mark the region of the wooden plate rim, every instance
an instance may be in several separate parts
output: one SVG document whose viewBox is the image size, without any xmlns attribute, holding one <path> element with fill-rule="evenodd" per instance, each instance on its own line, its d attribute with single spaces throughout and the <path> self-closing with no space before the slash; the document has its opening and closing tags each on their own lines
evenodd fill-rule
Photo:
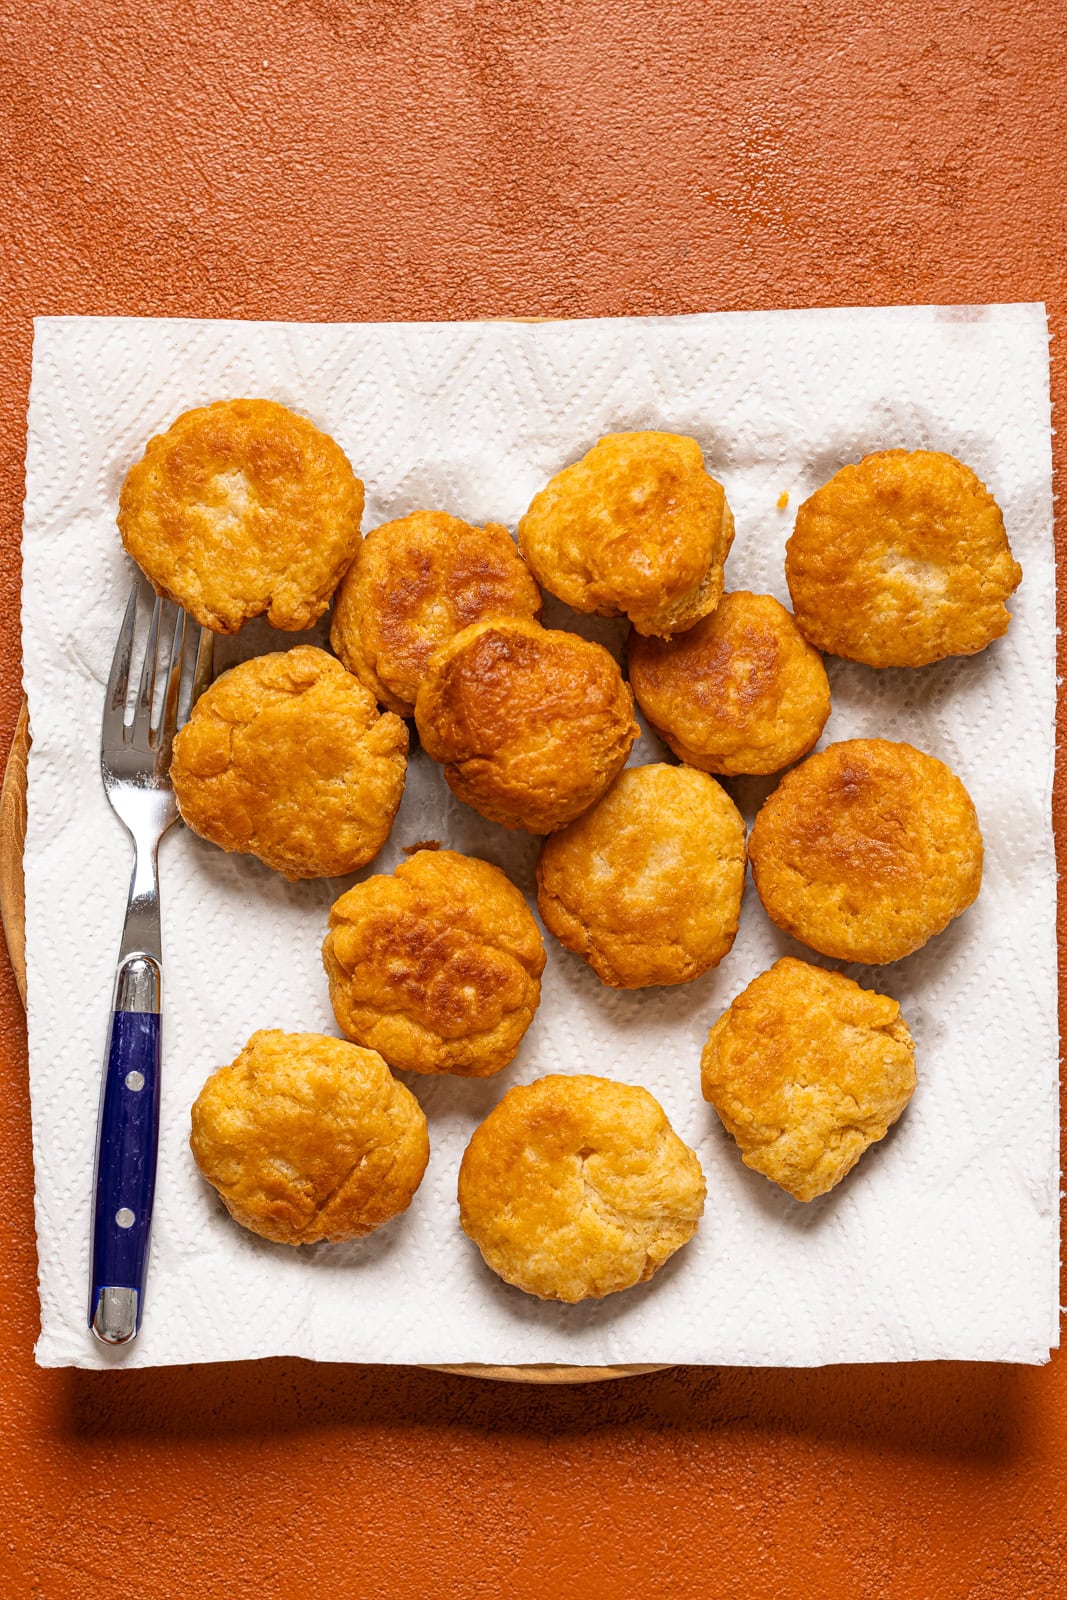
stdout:
<svg viewBox="0 0 1067 1600">
<path fill-rule="evenodd" d="M 9 958 L 24 1007 L 26 1000 L 25 901 L 23 858 L 27 818 L 27 764 L 31 740 L 27 701 L 23 699 L 6 762 L 0 800 L 0 912 Z M 541 1384 L 577 1384 L 611 1380 L 665 1370 L 663 1364 L 590 1367 L 545 1364 L 520 1366 L 503 1366 L 482 1364 L 426 1365 L 423 1369 L 496 1381 Z"/>
</svg>

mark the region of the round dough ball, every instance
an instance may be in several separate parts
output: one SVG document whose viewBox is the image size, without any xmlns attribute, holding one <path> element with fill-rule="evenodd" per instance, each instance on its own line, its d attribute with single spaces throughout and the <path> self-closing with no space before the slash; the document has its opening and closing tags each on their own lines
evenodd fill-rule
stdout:
<svg viewBox="0 0 1067 1600">
<path fill-rule="evenodd" d="M 580 818 L 545 841 L 537 865 L 538 903 L 545 924 L 564 946 L 582 957 L 604 983 L 620 989 L 688 982 L 719 963 L 731 948 L 737 931 L 745 874 L 745 829 L 741 814 L 715 779 L 689 768 L 655 764 L 625 769 L 601 799 Z"/>
<path fill-rule="evenodd" d="M 118 522 L 123 544 L 160 594 L 177 602 L 202 625 L 222 633 L 236 633 L 248 619 L 266 613 L 271 626 L 288 631 L 307 629 L 321 614 L 359 546 L 364 488 L 338 444 L 308 421 L 273 401 L 236 398 L 185 412 L 163 434 L 150 438 L 143 457 L 130 468 L 121 491 Z"/>
<path fill-rule="evenodd" d="M 588 809 L 622 768 L 639 729 L 633 715 L 633 697 L 608 651 L 569 632 L 542 629 L 535 621 L 499 619 L 471 625 L 434 654 L 416 700 L 416 724 L 425 753 L 444 765 L 446 781 L 458 797 L 489 820 L 538 834 L 555 831 Z"/>
<path fill-rule="evenodd" d="M 871 1144 L 882 1139 L 909 1102 L 916 1086 L 913 1043 L 897 1001 L 862 988 L 847 977 L 786 957 L 753 980 L 712 1027 L 702 1057 L 702 1089 L 741 1150 L 743 1161 L 801 1201 L 810 1201 L 839 1184 Z"/>
<path fill-rule="evenodd" d="M 834 743 L 787 774 L 759 811 L 748 840 L 754 883 L 768 915 L 779 927 L 826 956 L 849 962 L 880 963 L 895 961 L 921 947 L 975 900 L 981 885 L 983 850 L 976 810 L 963 784 L 942 762 L 907 745 L 874 738 Z"/>
<path fill-rule="evenodd" d="M 534 499 L 519 525 L 519 547 L 541 585 L 576 610 L 608 616 L 627 615 L 638 633 L 666 635 L 688 628 L 715 608 L 723 592 L 723 566 L 734 536 L 734 522 L 721 485 L 706 472 L 698 442 L 685 436 L 651 431 L 613 434 L 603 437 L 582 459 L 559 472 Z"/>
<path fill-rule="evenodd" d="M 458 1191 L 461 1225 L 481 1252 L 488 1266 L 507 1282 L 539 1298 L 573 1303 L 626 1289 L 646 1280 L 695 1233 L 704 1208 L 706 1187 L 698 1159 L 672 1129 L 660 1105 L 646 1090 L 591 1076 L 552 1075 L 509 1091 L 473 1133 L 460 1167 Z"/>
<path fill-rule="evenodd" d="M 192 1108 L 191 1149 L 201 1174 L 218 1192 L 234 1220 L 270 1241 L 294 1245 L 350 1239 L 367 1234 L 407 1208 L 422 1179 L 430 1155 L 426 1119 L 414 1095 L 394 1078 L 378 1053 L 320 1034 L 257 1030 L 234 1062 L 210 1075 Z"/>
<path fill-rule="evenodd" d="M 715 611 L 688 630 L 665 641 L 631 635 L 628 652 L 629 679 L 639 706 L 679 759 L 705 771 L 723 775 L 774 773 L 806 754 L 818 740 L 831 710 L 829 682 L 818 652 L 807 643 L 788 611 L 770 596 L 738 590 L 724 595 Z"/>
<path fill-rule="evenodd" d="M 798 626 L 819 649 L 875 667 L 919 667 L 949 656 L 975 654 L 1006 631 L 1011 618 L 1004 603 L 1021 581 L 1022 570 L 1012 556 L 999 506 L 973 471 L 947 453 L 894 449 L 873 454 L 843 468 L 800 507 L 786 553 L 786 575 Z"/>
<path fill-rule="evenodd" d="M 405 723 L 391 713 L 380 714 L 370 693 L 327 652 L 308 645 L 244 661 L 219 677 L 197 701 L 188 722 L 174 740 L 171 776 L 179 811 L 189 827 L 224 850 L 250 853 L 290 879 L 348 874 L 372 860 L 386 840 L 404 791 L 408 738 Z"/>
<path fill-rule="evenodd" d="M 523 895 L 499 869 L 484 861 L 449 851 L 421 850 L 396 868 L 393 874 L 372 877 L 348 891 L 333 905 L 322 953 L 336 1019 L 347 1036 L 380 1052 L 393 1068 L 487 1078 L 512 1061 L 538 1006 L 545 954 L 539 929 Z"/>
<path fill-rule="evenodd" d="M 412 716 L 416 695 L 432 653 L 462 629 L 482 619 L 507 616 L 539 618 L 542 596 L 506 528 L 496 524 L 474 527 L 442 512 L 422 510 L 381 526 L 368 534 L 336 593 L 330 643 L 343 662 L 386 708 L 402 716 Z"/>
</svg>

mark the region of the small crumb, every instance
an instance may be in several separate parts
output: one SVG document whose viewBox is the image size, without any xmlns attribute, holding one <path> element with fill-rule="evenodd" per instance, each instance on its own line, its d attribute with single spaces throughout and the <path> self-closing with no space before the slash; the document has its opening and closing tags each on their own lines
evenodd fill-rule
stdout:
<svg viewBox="0 0 1067 1600">
<path fill-rule="evenodd" d="M 778 497 L 776 504 L 778 509 L 782 510 L 786 509 L 789 503 L 789 492 L 783 490 Z"/>
<path fill-rule="evenodd" d="M 420 851 L 427 850 L 436 851 L 441 848 L 441 842 L 438 840 L 426 840 L 422 841 L 418 841 L 408 846 L 403 847 L 403 854 L 410 856 Z"/>
</svg>

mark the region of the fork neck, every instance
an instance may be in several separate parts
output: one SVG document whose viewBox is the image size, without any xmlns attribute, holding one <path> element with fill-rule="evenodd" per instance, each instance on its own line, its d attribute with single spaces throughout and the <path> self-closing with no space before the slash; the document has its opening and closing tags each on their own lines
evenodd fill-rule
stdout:
<svg viewBox="0 0 1067 1600">
<path fill-rule="evenodd" d="M 160 909 L 157 864 L 158 840 L 151 843 L 135 840 L 135 854 L 129 889 L 126 916 L 119 952 L 120 977 L 129 956 L 143 955 L 151 961 L 158 973 L 162 964 Z"/>
</svg>

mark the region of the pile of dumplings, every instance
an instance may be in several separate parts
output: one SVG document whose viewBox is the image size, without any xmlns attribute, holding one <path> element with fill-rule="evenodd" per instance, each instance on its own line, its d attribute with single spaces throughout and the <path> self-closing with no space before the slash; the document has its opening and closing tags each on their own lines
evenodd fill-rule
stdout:
<svg viewBox="0 0 1067 1600">
<path fill-rule="evenodd" d="M 404 791 L 411 724 L 455 796 L 491 822 L 541 836 L 536 903 L 546 930 L 612 988 L 686 984 L 722 961 L 737 933 L 747 861 L 770 920 L 817 952 L 841 962 L 889 963 L 919 948 L 971 905 L 981 886 L 982 837 L 962 782 L 933 755 L 876 737 L 839 741 L 812 755 L 832 709 L 822 651 L 875 667 L 913 666 L 982 649 L 1009 626 L 1005 602 L 1021 579 L 994 498 L 969 468 L 942 452 L 887 449 L 843 468 L 799 508 L 785 558 L 792 613 L 771 596 L 724 588 L 734 516 L 695 439 L 654 431 L 611 434 L 549 481 L 511 534 L 501 525 L 473 526 L 442 510 L 420 509 L 362 534 L 363 487 L 339 445 L 308 421 L 275 402 L 241 398 L 183 413 L 127 472 L 118 517 L 123 544 L 157 589 L 209 629 L 232 634 L 257 615 L 283 630 L 306 630 L 332 605 L 330 651 L 303 644 L 239 663 L 207 688 L 174 742 L 172 780 L 181 815 L 192 830 L 226 851 L 248 852 L 291 879 L 352 874 L 373 860 L 387 839 Z M 511 1063 L 538 1007 L 546 951 L 527 899 L 498 867 L 432 842 L 342 894 L 331 909 L 322 952 L 335 1019 L 345 1038 L 264 1028 L 207 1080 L 192 1109 L 192 1152 L 237 1222 L 281 1244 L 355 1238 L 408 1207 L 429 1159 L 426 1116 L 394 1072 L 490 1077 Z M 650 1277 L 696 1231 L 706 1199 L 703 1171 L 648 1091 L 600 1077 L 551 1075 L 507 1092 L 472 1136 L 459 1173 L 459 1220 L 494 1272 L 531 1295 L 570 1302 L 623 1290 Z M 787 957 L 754 979 L 709 1030 L 701 1085 L 749 1165 L 804 1202 L 833 1188 L 902 1112 L 915 1088 L 914 1045 L 897 1003 L 820 966 Z M 628 618 L 627 682 L 610 652 L 573 632 L 541 626 L 542 588 L 578 612 Z M 780 773 L 750 832 L 720 778 Z M 627 767 L 636 736 L 635 702 L 677 760 Z"/>
</svg>

